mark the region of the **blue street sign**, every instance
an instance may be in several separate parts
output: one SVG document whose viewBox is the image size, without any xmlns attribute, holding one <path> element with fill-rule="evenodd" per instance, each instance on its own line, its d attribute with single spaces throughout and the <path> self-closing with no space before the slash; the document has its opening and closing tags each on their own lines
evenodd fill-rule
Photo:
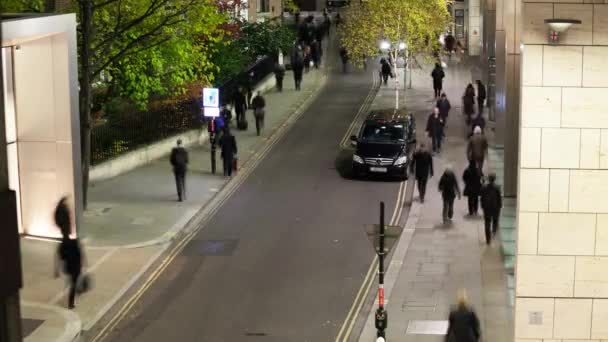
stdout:
<svg viewBox="0 0 608 342">
<path fill-rule="evenodd" d="M 203 88 L 203 107 L 210 107 L 219 108 L 219 89 L 215 88 Z"/>
</svg>

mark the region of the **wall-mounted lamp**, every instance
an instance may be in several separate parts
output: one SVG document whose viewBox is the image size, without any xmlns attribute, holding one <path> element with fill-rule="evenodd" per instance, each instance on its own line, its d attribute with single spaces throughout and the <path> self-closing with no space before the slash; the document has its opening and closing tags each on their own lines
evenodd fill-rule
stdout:
<svg viewBox="0 0 608 342">
<path fill-rule="evenodd" d="M 549 35 L 549 42 L 554 44 L 559 42 L 559 34 L 565 32 L 574 24 L 582 24 L 581 20 L 573 19 L 545 19 L 545 24 L 549 26 L 550 30 Z"/>
</svg>

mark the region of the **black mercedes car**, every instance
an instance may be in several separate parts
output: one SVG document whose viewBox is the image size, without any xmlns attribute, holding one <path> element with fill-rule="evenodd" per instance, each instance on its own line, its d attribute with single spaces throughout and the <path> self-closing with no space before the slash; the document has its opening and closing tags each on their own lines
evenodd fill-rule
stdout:
<svg viewBox="0 0 608 342">
<path fill-rule="evenodd" d="M 351 136 L 351 143 L 356 149 L 353 155 L 352 165 L 354 175 L 359 176 L 367 174 L 374 174 L 400 177 L 407 180 L 411 146 L 416 143 L 415 121 L 412 115 L 395 109 L 379 110 L 370 112 L 361 127 L 358 135 Z"/>
</svg>

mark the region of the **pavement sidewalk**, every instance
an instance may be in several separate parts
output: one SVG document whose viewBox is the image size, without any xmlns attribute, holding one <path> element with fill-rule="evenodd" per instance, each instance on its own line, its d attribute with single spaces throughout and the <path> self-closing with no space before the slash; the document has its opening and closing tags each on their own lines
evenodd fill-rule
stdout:
<svg viewBox="0 0 608 342">
<path fill-rule="evenodd" d="M 56 242 L 36 240 L 25 238 L 21 240 L 24 287 L 21 291 L 25 341 L 76 341 L 80 334 L 91 329 L 144 273 L 165 252 L 181 231 L 224 187 L 231 183 L 231 179 L 222 176 L 221 160 L 218 153 L 218 173 L 211 175 L 210 146 L 206 144 L 189 150 L 190 164 L 187 176 L 187 201 L 177 202 L 175 184 L 168 158 L 164 158 L 120 176 L 91 185 L 89 192 L 89 209 L 85 212 L 80 233 L 85 249 L 88 265 L 87 271 L 92 273 L 95 282 L 93 290 L 78 298 L 75 311 L 67 311 L 65 280 L 52 278 L 53 256 L 57 246 Z M 245 170 L 263 154 L 263 150 L 272 138 L 289 127 L 295 119 L 296 114 L 312 100 L 327 79 L 324 68 L 305 74 L 301 91 L 295 91 L 291 72 L 287 73 L 284 82 L 284 90 L 280 93 L 273 89 L 265 95 L 267 106 L 264 132 L 260 137 L 256 136 L 252 112 L 248 110 L 249 131 L 232 130 L 238 145 L 239 168 Z"/>
<path fill-rule="evenodd" d="M 468 217 L 466 197 L 456 201 L 453 223 L 446 225 L 442 223 L 441 212 L 442 200 L 437 190 L 439 178 L 448 164 L 452 166 L 463 188 L 461 176 L 468 163 L 465 156 L 464 120 L 461 114 L 461 98 L 465 85 L 473 81 L 475 72 L 467 60 L 453 59 L 447 68 L 444 89 L 452 104 L 443 151 L 434 158 L 434 177 L 430 179 L 425 203 L 420 203 L 416 189 L 403 234 L 393 251 L 393 255 L 385 277 L 386 303 L 389 318 L 386 341 L 438 342 L 444 340 L 450 306 L 455 304 L 457 289 L 466 288 L 471 303 L 481 318 L 483 341 L 512 341 L 512 308 L 509 303 L 507 287 L 507 273 L 502 260 L 499 240 L 486 247 L 482 216 Z M 412 89 L 406 91 L 405 108 L 416 116 L 418 141 L 430 145 L 425 133 L 426 121 L 434 105 L 430 78 L 431 66 L 425 66 L 412 72 Z M 358 341 L 375 341 L 376 331 L 374 326 L 373 311 L 377 306 L 376 297 Z M 497 158 L 489 158 L 485 173 L 500 165 L 491 165 Z"/>
</svg>

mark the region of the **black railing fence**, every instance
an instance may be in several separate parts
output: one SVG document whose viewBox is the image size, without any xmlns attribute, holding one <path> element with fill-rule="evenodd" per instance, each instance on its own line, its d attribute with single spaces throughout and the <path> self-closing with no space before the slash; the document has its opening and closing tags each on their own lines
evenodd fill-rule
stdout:
<svg viewBox="0 0 608 342">
<path fill-rule="evenodd" d="M 106 122 L 99 123 L 92 127 L 91 136 L 91 164 L 96 165 L 141 147 L 192 129 L 202 128 L 204 124 L 202 117 L 199 98 L 184 98 L 171 103 L 164 104 L 153 110 L 130 113 L 124 113 L 119 119 L 109 118 Z M 237 76 L 218 86 L 220 90 L 221 104 L 231 103 L 234 94 L 239 86 L 252 89 L 274 70 L 274 57 L 264 57 L 259 59 L 246 70 Z"/>
</svg>

